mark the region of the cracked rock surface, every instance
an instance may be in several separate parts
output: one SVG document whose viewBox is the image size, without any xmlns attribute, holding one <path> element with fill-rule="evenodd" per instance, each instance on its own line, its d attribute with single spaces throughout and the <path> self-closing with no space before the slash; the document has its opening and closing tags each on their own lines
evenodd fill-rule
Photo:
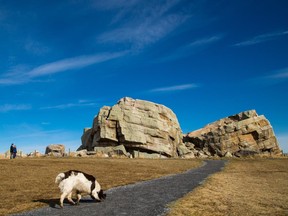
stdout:
<svg viewBox="0 0 288 216">
<path fill-rule="evenodd" d="M 78 150 L 85 149 L 92 151 L 97 147 L 117 146 L 121 145 L 125 146 L 126 150 L 133 154 L 134 150 L 165 155 L 169 157 L 173 157 L 177 156 L 177 146 L 182 143 L 182 132 L 177 118 L 173 111 L 165 106 L 147 101 L 134 99 L 126 97 L 119 100 L 117 104 L 111 107 L 105 106 L 101 108 L 98 114 L 94 119 L 92 128 L 85 129 L 82 138 L 82 145 Z"/>
</svg>

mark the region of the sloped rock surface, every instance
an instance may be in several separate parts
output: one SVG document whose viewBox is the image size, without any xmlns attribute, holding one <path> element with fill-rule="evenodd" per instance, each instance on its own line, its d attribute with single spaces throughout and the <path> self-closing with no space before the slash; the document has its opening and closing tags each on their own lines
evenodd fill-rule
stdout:
<svg viewBox="0 0 288 216">
<path fill-rule="evenodd" d="M 185 145 L 189 147 L 189 143 L 194 148 L 201 151 L 205 149 L 206 154 L 210 154 L 213 156 L 218 156 L 222 157 L 226 155 L 233 155 L 239 157 L 244 156 L 248 156 L 257 154 L 278 155 L 282 153 L 276 138 L 272 127 L 269 121 L 262 115 L 258 115 L 255 110 L 249 110 L 251 111 L 242 112 L 238 114 L 221 119 L 213 123 L 209 124 L 203 128 L 187 134 L 184 138 Z"/>
<path fill-rule="evenodd" d="M 134 150 L 138 150 L 150 153 L 156 153 L 170 157 L 177 157 L 177 146 L 182 143 L 182 132 L 176 116 L 170 109 L 162 105 L 142 100 L 137 100 L 126 97 L 119 100 L 117 104 L 112 107 L 105 106 L 101 108 L 98 114 L 94 119 L 92 128 L 85 128 L 82 137 L 82 146 L 77 150 L 86 149 L 91 151 L 96 147 L 102 147 L 124 145 L 127 151 L 132 153 Z"/>
</svg>

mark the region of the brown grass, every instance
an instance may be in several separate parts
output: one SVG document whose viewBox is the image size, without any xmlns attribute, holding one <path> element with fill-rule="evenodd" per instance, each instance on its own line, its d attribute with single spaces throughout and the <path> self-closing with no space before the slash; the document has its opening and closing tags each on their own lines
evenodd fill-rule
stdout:
<svg viewBox="0 0 288 216">
<path fill-rule="evenodd" d="M 205 184 L 195 190 L 180 200 L 170 206 L 172 209 L 168 216 L 191 216 L 195 215 L 199 216 L 236 215 L 274 215 L 288 215 L 288 158 L 284 159 L 260 159 L 238 160 L 231 160 L 223 171 L 212 176 L 207 180 Z"/>
<path fill-rule="evenodd" d="M 184 160 L 164 159 L 160 160 L 152 159 L 148 160 L 140 159 L 114 159 L 80 158 L 62 158 L 58 159 L 54 158 L 24 159 L 19 158 L 14 160 L 0 160 L 0 168 L 1 172 L 0 179 L 0 189 L 1 193 L 0 210 L 0 215 L 5 215 L 19 212 L 47 205 L 52 202 L 58 202 L 59 196 L 59 189 L 54 183 L 56 175 L 60 172 L 66 171 L 72 169 L 80 170 L 93 175 L 98 179 L 103 189 L 106 190 L 113 187 L 133 183 L 138 181 L 156 178 L 165 175 L 182 172 L 200 165 L 202 161 L 196 160 Z"/>
</svg>

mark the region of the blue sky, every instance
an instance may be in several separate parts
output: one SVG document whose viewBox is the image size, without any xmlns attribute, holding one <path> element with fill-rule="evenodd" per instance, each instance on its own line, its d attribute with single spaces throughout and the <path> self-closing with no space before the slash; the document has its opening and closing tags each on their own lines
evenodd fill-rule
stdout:
<svg viewBox="0 0 288 216">
<path fill-rule="evenodd" d="M 172 109 L 177 116 L 184 133 L 195 130 L 221 118 L 247 110 L 253 109 L 270 120 L 283 150 L 288 152 L 288 20 L 288 2 L 284 0 L 251 0 L 247 1 L 233 0 L 150 0 L 63 0 L 59 1 L 49 0 L 15 0 L 11 1 L 0 0 L 0 152 L 5 152 L 13 141 L 20 150 L 27 153 L 34 150 L 44 152 L 46 145 L 60 143 L 74 151 L 81 145 L 80 139 L 84 127 L 91 127 L 93 119 L 103 105 L 113 106 L 121 98 L 126 96 L 162 104 Z"/>
</svg>

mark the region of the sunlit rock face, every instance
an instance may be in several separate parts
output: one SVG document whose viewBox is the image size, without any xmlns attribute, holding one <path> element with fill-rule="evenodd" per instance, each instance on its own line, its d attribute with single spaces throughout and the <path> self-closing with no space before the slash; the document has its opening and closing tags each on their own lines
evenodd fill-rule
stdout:
<svg viewBox="0 0 288 216">
<path fill-rule="evenodd" d="M 172 110 L 162 105 L 147 101 L 134 99 L 126 97 L 119 100 L 117 104 L 111 107 L 107 106 L 102 107 L 97 115 L 94 119 L 92 128 L 84 129 L 84 132 L 82 136 L 82 144 L 79 149 L 95 150 L 95 147 L 102 147 L 124 145 L 127 151 L 134 155 L 137 151 L 155 154 L 155 153 L 169 157 L 177 157 L 177 148 L 179 144 L 182 144 L 182 132 L 176 116 Z"/>
<path fill-rule="evenodd" d="M 276 155 L 283 154 L 280 148 L 271 125 L 264 115 L 258 115 L 255 110 L 249 110 L 251 111 L 242 112 L 238 114 L 221 119 L 208 125 L 201 129 L 191 132 L 184 136 L 184 141 L 187 146 L 192 145 L 195 149 L 203 151 L 213 156 L 218 156 L 222 157 L 227 155 L 231 156 L 231 154 L 238 157 L 257 154 Z"/>
</svg>

